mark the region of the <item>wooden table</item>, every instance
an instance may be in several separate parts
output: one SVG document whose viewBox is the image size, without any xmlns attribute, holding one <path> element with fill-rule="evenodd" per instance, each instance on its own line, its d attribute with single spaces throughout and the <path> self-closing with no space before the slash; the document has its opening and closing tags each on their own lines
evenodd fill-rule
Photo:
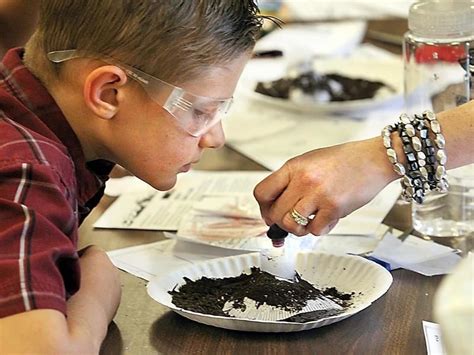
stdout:
<svg viewBox="0 0 474 355">
<path fill-rule="evenodd" d="M 101 354 L 223 354 L 305 354 L 309 353 L 332 354 L 426 354 L 426 349 L 421 320 L 432 321 L 432 310 L 433 296 L 442 277 L 425 277 L 406 270 L 397 270 L 392 273 L 395 280 L 387 293 L 368 308 L 343 321 L 317 329 L 294 333 L 272 334 L 231 331 L 199 324 L 184 318 L 168 310 L 150 298 L 146 293 L 146 281 L 121 271 L 123 295 L 121 305 L 104 341 Z M 96 244 L 107 250 L 164 240 L 162 232 L 144 231 L 106 230 L 94 230 L 91 226 L 113 200 L 105 196 L 102 201 L 80 228 L 80 247 L 90 244 Z M 220 150 L 206 153 L 197 168 L 211 170 L 262 170 L 260 166 L 226 147 Z M 383 222 L 401 229 L 410 225 L 408 206 L 395 206 Z M 395 33 L 402 34 L 406 21 L 371 22 L 369 28 L 391 30 Z M 385 44 L 386 48 L 399 52 L 400 48 Z"/>
</svg>

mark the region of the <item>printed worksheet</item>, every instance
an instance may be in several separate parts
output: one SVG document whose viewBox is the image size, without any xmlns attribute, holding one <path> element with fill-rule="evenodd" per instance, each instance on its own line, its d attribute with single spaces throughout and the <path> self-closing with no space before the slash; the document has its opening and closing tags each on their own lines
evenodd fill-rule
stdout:
<svg viewBox="0 0 474 355">
<path fill-rule="evenodd" d="M 160 230 L 177 230 L 182 218 L 188 214 L 195 204 L 199 207 L 204 198 L 226 196 L 232 199 L 235 196 L 252 196 L 253 190 L 256 184 L 270 173 L 263 171 L 228 171 L 224 172 L 204 171 L 194 171 L 188 174 L 179 176 L 176 186 L 171 190 L 165 192 L 146 187 L 141 190 L 134 190 L 129 193 L 122 193 L 117 199 L 94 224 L 94 228 L 129 229 Z"/>
</svg>

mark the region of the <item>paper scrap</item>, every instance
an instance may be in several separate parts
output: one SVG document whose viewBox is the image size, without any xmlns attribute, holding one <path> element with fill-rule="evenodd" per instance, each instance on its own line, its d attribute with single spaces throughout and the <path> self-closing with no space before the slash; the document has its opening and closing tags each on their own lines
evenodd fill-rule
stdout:
<svg viewBox="0 0 474 355">
<path fill-rule="evenodd" d="M 241 195 L 215 196 L 205 197 L 200 201 L 194 204 L 191 211 L 183 216 L 177 232 L 177 237 L 192 241 L 206 243 L 211 245 L 228 247 L 239 249 L 247 249 L 255 243 L 259 246 L 259 241 L 268 229 L 268 227 L 261 217 L 259 207 L 253 196 Z"/>
<path fill-rule="evenodd" d="M 427 355 L 446 355 L 446 352 L 443 347 L 441 331 L 439 324 L 431 322 L 426 321 L 422 321 L 425 339 L 427 350 Z"/>
<path fill-rule="evenodd" d="M 218 217 L 245 218 L 243 219 L 261 219 L 260 209 L 258 204 L 254 197 L 250 195 L 228 195 L 224 196 L 204 196 L 201 200 L 194 203 L 193 206 L 193 210 L 198 213 L 212 215 Z"/>
<path fill-rule="evenodd" d="M 440 275 L 450 273 L 457 264 L 461 260 L 460 256 L 456 254 L 454 249 L 410 235 L 403 242 L 392 234 L 388 233 L 378 245 L 371 255 L 390 264 L 392 269 L 399 267 L 419 273 L 428 276 Z"/>
<path fill-rule="evenodd" d="M 189 214 L 182 220 L 177 234 L 180 236 L 193 238 L 208 242 L 222 240 L 237 239 L 239 240 L 252 237 L 261 236 L 269 229 L 262 219 L 257 219 L 233 217 L 226 217 L 195 213 Z"/>
</svg>

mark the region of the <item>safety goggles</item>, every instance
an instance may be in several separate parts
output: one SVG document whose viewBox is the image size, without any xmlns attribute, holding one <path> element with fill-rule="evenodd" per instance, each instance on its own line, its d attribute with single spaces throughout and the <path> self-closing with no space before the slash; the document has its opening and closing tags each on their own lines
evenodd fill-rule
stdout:
<svg viewBox="0 0 474 355">
<path fill-rule="evenodd" d="M 168 83 L 126 64 L 119 62 L 112 58 L 104 58 L 96 56 L 105 62 L 120 67 L 131 78 L 138 82 L 144 89 L 152 100 L 162 107 L 177 120 L 178 124 L 187 132 L 194 137 L 199 137 L 204 134 L 222 119 L 227 113 L 232 103 L 232 98 L 224 99 L 218 99 L 195 95 L 181 88 Z M 49 60 L 54 63 L 60 63 L 72 59 L 83 57 L 96 57 L 92 55 L 84 55 L 76 50 L 63 50 L 59 51 L 52 51 L 47 54 Z"/>
</svg>

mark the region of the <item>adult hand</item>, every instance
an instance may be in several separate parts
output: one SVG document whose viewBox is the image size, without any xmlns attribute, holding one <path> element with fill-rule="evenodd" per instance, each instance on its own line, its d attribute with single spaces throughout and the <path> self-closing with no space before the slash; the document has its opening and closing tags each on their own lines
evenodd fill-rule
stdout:
<svg viewBox="0 0 474 355">
<path fill-rule="evenodd" d="M 358 141 L 311 151 L 289 160 L 278 170 L 259 183 L 254 190 L 254 195 L 260 205 L 262 215 L 268 225 L 276 223 L 285 230 L 299 236 L 311 233 L 315 235 L 327 234 L 337 223 L 339 219 L 366 204 L 391 181 L 397 177 L 388 159 L 380 136 L 368 140 Z M 307 226 L 302 226 L 296 223 L 291 214 L 292 209 L 296 210 L 299 214 L 305 217 L 314 216 L 309 222 Z"/>
</svg>

